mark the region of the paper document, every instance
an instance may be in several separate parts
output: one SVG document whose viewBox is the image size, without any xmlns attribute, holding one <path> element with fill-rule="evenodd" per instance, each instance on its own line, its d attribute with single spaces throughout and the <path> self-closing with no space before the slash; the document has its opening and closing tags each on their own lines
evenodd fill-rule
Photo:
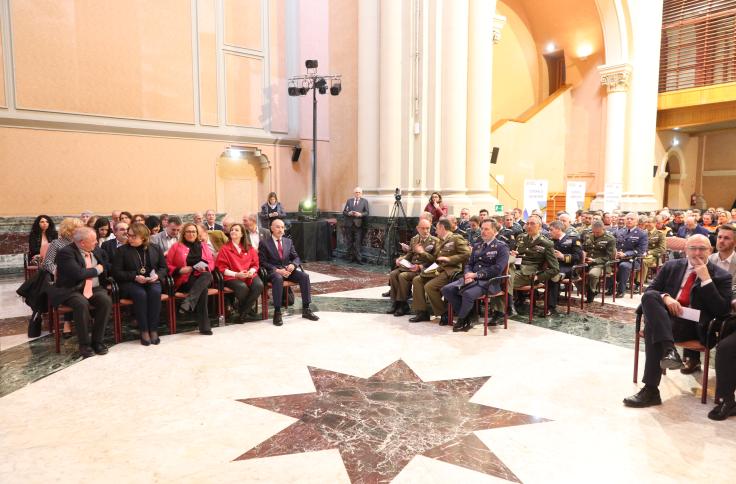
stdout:
<svg viewBox="0 0 736 484">
<path fill-rule="evenodd" d="M 516 257 L 515 259 L 515 263 L 516 265 L 520 265 L 522 262 L 522 258 L 520 257 Z"/>
<path fill-rule="evenodd" d="M 694 309 L 687 307 L 682 307 L 682 314 L 679 316 L 683 319 L 690 320 L 690 321 L 699 322 L 700 316 L 700 310 Z"/>
<path fill-rule="evenodd" d="M 437 263 L 434 263 L 425 269 L 424 268 L 424 272 L 430 272 L 437 269 L 439 267 Z"/>
<path fill-rule="evenodd" d="M 405 259 L 403 259 L 400 261 L 400 265 L 406 268 L 410 268 L 409 269 L 414 265 L 412 263 Z"/>
</svg>

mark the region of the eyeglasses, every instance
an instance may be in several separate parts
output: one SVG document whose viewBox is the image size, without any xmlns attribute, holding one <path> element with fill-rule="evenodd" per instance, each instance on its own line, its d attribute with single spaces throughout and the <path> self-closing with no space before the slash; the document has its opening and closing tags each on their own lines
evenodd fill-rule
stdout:
<svg viewBox="0 0 736 484">
<path fill-rule="evenodd" d="M 709 250 L 710 248 L 711 247 L 695 246 L 691 246 L 686 248 L 687 250 L 695 252 L 704 252 Z"/>
</svg>

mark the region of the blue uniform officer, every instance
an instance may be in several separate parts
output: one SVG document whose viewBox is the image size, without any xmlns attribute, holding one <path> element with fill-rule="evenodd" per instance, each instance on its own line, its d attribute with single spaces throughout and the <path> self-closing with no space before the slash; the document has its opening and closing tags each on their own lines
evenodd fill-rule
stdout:
<svg viewBox="0 0 736 484">
<path fill-rule="evenodd" d="M 638 228 L 637 225 L 638 217 L 636 213 L 630 212 L 625 217 L 625 226 L 617 232 L 616 236 L 617 242 L 617 259 L 621 260 L 618 267 L 617 284 L 618 282 L 617 296 L 623 296 L 632 270 L 638 270 L 640 262 L 635 259 L 637 257 L 645 255 L 648 248 L 648 235 L 646 231 Z"/>
</svg>

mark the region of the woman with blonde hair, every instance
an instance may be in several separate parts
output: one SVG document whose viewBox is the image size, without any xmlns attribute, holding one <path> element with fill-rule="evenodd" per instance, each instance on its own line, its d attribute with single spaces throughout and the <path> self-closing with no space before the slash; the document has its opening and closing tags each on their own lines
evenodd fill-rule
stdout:
<svg viewBox="0 0 736 484">
<path fill-rule="evenodd" d="M 133 300 L 133 309 L 140 331 L 141 344 L 145 346 L 160 344 L 158 333 L 161 308 L 161 294 L 162 290 L 161 281 L 169 274 L 165 258 L 159 247 L 150 243 L 150 231 L 144 223 L 135 222 L 128 228 L 128 242 L 118 248 L 113 265 L 112 274 L 115 280 L 119 283 L 122 296 Z"/>
</svg>

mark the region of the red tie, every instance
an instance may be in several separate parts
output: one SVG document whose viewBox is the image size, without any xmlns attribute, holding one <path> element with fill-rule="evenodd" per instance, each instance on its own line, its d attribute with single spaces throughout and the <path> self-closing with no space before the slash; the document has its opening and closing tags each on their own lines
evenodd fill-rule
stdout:
<svg viewBox="0 0 736 484">
<path fill-rule="evenodd" d="M 87 299 L 91 298 L 93 294 L 93 286 L 92 288 L 93 283 L 91 278 L 87 278 L 85 281 L 83 291 L 83 296 Z M 88 251 L 84 253 L 85 259 L 85 264 L 86 268 L 93 268 L 92 264 L 91 255 Z"/>
<path fill-rule="evenodd" d="M 680 304 L 685 307 L 689 307 L 690 303 L 690 295 L 691 289 L 697 276 L 694 270 L 688 277 L 677 299 Z"/>
<path fill-rule="evenodd" d="M 280 239 L 277 240 L 278 251 L 281 259 L 285 258 L 284 257 L 283 249 L 282 244 Z"/>
</svg>

